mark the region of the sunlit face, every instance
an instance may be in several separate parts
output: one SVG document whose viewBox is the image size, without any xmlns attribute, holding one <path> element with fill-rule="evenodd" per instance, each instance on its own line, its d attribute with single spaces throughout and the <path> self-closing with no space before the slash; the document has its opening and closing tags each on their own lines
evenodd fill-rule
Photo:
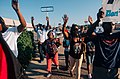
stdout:
<svg viewBox="0 0 120 79">
<path fill-rule="evenodd" d="M 49 33 L 49 38 L 52 39 L 54 38 L 54 36 L 52 32 Z"/>
<path fill-rule="evenodd" d="M 78 33 L 79 30 L 78 26 L 75 26 L 73 31 L 73 35 L 74 37 L 78 37 L 79 36 Z"/>
<path fill-rule="evenodd" d="M 79 30 L 78 26 L 75 26 L 75 31 L 78 31 Z"/>
</svg>

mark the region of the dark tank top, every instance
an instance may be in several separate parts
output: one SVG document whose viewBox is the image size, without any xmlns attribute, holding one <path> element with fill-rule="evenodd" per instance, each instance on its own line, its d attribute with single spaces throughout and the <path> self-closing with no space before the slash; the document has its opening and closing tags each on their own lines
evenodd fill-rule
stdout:
<svg viewBox="0 0 120 79">
<path fill-rule="evenodd" d="M 76 59 L 80 59 L 81 57 L 81 56 L 85 50 L 85 44 L 83 42 L 79 41 L 75 42 L 72 40 L 71 39 L 70 46 L 70 50 L 69 55 L 74 58 Z"/>
</svg>

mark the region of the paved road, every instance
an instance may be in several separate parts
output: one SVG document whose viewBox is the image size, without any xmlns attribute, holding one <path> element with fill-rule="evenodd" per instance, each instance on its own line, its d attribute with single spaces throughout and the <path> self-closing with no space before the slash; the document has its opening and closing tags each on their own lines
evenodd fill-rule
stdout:
<svg viewBox="0 0 120 79">
<path fill-rule="evenodd" d="M 48 78 L 46 78 L 47 73 L 46 68 L 46 58 L 42 63 L 38 63 L 39 57 L 37 57 L 31 61 L 29 66 L 26 71 L 28 72 L 26 72 L 29 78 L 30 79 L 48 79 Z M 64 67 L 65 69 L 65 64 L 64 60 L 65 60 L 63 52 L 63 48 L 62 45 L 59 49 L 59 58 L 60 70 L 58 71 L 56 70 L 54 64 L 52 67 L 52 73 L 53 71 L 51 78 L 49 78 L 50 79 L 75 79 L 75 77 L 70 77 L 70 75 L 68 71 L 65 71 Z M 82 69 L 81 79 L 87 79 L 87 75 L 86 64 L 84 63 L 83 62 Z"/>
</svg>

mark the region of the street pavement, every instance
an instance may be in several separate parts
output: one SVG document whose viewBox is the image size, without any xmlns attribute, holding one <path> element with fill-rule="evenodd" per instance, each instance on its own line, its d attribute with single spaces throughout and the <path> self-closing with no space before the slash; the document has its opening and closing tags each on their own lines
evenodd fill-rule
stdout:
<svg viewBox="0 0 120 79">
<path fill-rule="evenodd" d="M 59 60 L 60 70 L 56 70 L 54 64 L 52 66 L 52 76 L 49 78 L 45 77 L 47 76 L 46 65 L 47 65 L 46 61 L 46 57 L 43 62 L 40 63 L 38 62 L 39 58 L 39 53 L 38 56 L 36 58 L 32 59 L 32 60 L 29 65 L 27 69 L 26 68 L 26 73 L 28 77 L 28 79 L 75 79 L 75 74 L 74 77 L 70 77 L 69 71 L 66 71 L 65 68 L 65 59 L 63 51 L 64 49 L 61 45 L 58 49 L 59 53 Z M 88 79 L 87 76 L 87 70 L 86 63 L 83 63 L 81 71 L 81 79 Z"/>
</svg>

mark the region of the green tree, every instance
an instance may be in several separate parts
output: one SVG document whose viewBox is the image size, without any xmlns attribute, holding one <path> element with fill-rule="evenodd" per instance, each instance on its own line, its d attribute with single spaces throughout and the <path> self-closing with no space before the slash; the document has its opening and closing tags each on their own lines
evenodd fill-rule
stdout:
<svg viewBox="0 0 120 79">
<path fill-rule="evenodd" d="M 18 59 L 21 64 L 24 68 L 27 68 L 28 64 L 29 66 L 29 62 L 32 58 L 33 48 L 33 33 L 31 32 L 29 32 L 25 30 L 24 32 L 23 30 L 23 32 L 19 37 L 17 41 L 18 42 L 17 46 L 18 44 L 18 53 L 19 51 L 18 55 Z"/>
</svg>

